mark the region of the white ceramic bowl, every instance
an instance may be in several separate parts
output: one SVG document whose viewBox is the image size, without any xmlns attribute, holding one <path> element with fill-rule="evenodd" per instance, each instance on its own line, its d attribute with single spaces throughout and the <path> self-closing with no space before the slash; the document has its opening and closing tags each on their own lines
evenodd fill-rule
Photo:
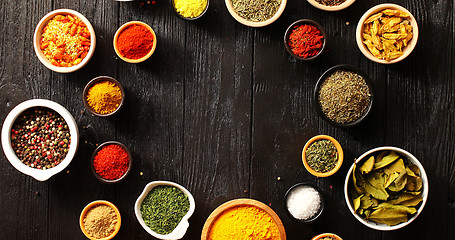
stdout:
<svg viewBox="0 0 455 240">
<path fill-rule="evenodd" d="M 232 0 L 225 0 L 225 3 L 228 10 L 232 17 L 240 23 L 247 26 L 254 27 L 263 27 L 268 25 L 272 23 L 278 19 L 280 17 L 284 10 L 286 6 L 287 2 L 287 0 L 282 0 L 281 4 L 277 11 L 273 17 L 265 21 L 259 22 L 255 22 L 249 21 L 237 14 L 233 8 L 232 4 Z"/>
<path fill-rule="evenodd" d="M 36 27 L 34 35 L 34 49 L 37 56 L 40 61 L 49 69 L 56 72 L 63 73 L 68 73 L 76 71 L 80 69 L 86 65 L 93 55 L 95 50 L 96 44 L 96 39 L 95 32 L 91 24 L 87 18 L 80 13 L 76 11 L 69 9 L 59 9 L 51 12 L 45 15 L 40 21 Z M 63 14 L 75 16 L 82 20 L 82 22 L 86 25 L 89 30 L 91 36 L 90 41 L 91 39 L 91 45 L 87 55 L 79 64 L 69 67 L 60 67 L 52 65 L 50 61 L 46 59 L 40 47 L 40 42 L 42 34 L 42 28 L 46 25 L 48 21 L 58 14 Z"/>
<path fill-rule="evenodd" d="M 19 171 L 40 181 L 45 181 L 54 175 L 60 172 L 68 166 L 74 157 L 78 148 L 79 138 L 79 134 L 76 122 L 67 109 L 55 102 L 43 99 L 31 99 L 33 100 L 28 100 L 18 105 L 14 108 L 11 111 L 7 116 L 2 127 L 1 138 L 3 150 L 9 162 Z M 46 107 L 58 112 L 68 125 L 71 137 L 71 142 L 69 150 L 66 156 L 61 163 L 56 166 L 49 169 L 43 170 L 30 167 L 21 162 L 19 158 L 16 155 L 11 145 L 11 130 L 15 121 L 20 114 L 26 110 L 33 107 Z"/>
<path fill-rule="evenodd" d="M 385 146 L 372 149 L 366 152 L 356 159 L 355 164 L 363 160 L 368 156 L 377 152 L 388 151 L 395 151 L 399 155 L 410 162 L 418 167 L 420 171 L 420 176 L 422 179 L 423 186 L 422 195 L 423 200 L 418 208 L 416 213 L 409 218 L 408 221 L 394 226 L 389 226 L 385 224 L 381 224 L 370 221 L 366 221 L 356 214 L 353 208 L 348 192 L 348 185 L 350 181 L 352 172 L 354 165 L 352 165 L 347 174 L 345 181 L 344 190 L 345 200 L 348 207 L 350 211 L 357 220 L 366 226 L 376 230 L 387 231 L 399 229 L 405 227 L 416 219 L 422 211 L 427 201 L 428 197 L 429 187 L 428 180 L 427 176 L 423 167 L 416 157 L 415 157 L 410 153 L 400 148 L 388 146 Z"/>
<path fill-rule="evenodd" d="M 192 195 L 187 189 L 176 183 L 167 181 L 153 181 L 146 185 L 142 193 L 136 201 L 134 209 L 135 214 L 141 226 L 151 235 L 156 238 L 165 240 L 176 239 L 181 239 L 185 234 L 189 226 L 188 220 L 194 212 L 195 208 L 195 201 Z M 174 230 L 170 233 L 166 235 L 159 234 L 151 230 L 145 223 L 142 217 L 140 209 L 142 202 L 148 194 L 153 188 L 157 186 L 161 186 L 162 185 L 172 186 L 179 189 L 188 196 L 189 201 L 190 205 L 189 209 L 186 215 L 182 218 L 180 222 Z"/>
<path fill-rule="evenodd" d="M 354 0 L 347 0 L 339 5 L 333 6 L 327 6 L 319 3 L 315 0 L 307 0 L 310 4 L 319 9 L 327 11 L 337 11 L 342 10 L 348 7 L 354 3 L 356 1 Z"/>
<path fill-rule="evenodd" d="M 383 64 L 389 64 L 396 63 L 408 57 L 415 47 L 417 43 L 419 32 L 417 22 L 415 18 L 408 10 L 403 7 L 399 5 L 395 4 L 385 3 L 387 4 L 381 4 L 373 7 L 366 12 L 361 18 L 358 23 L 356 30 L 356 41 L 359 48 L 362 53 L 369 59 L 375 62 Z M 362 32 L 364 31 L 364 24 L 363 24 L 368 17 L 385 9 L 395 9 L 403 11 L 409 14 L 408 20 L 409 20 L 411 25 L 413 29 L 413 38 L 409 41 L 407 46 L 403 48 L 403 55 L 395 59 L 388 61 L 377 58 L 371 53 L 367 47 L 363 42 Z"/>
</svg>

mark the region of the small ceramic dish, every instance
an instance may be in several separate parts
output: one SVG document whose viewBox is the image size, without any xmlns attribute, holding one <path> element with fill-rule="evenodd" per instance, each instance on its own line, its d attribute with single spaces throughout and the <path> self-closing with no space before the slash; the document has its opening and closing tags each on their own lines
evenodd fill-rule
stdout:
<svg viewBox="0 0 455 240">
<path fill-rule="evenodd" d="M 253 27 L 263 27 L 269 25 L 277 20 L 282 14 L 286 6 L 287 2 L 287 0 L 282 0 L 280 6 L 274 16 L 269 19 L 266 20 L 261 22 L 256 22 L 250 21 L 242 17 L 236 13 L 234 9 L 232 4 L 232 0 L 225 0 L 226 7 L 233 18 L 240 23 L 246 26 Z"/>
<path fill-rule="evenodd" d="M 93 79 L 89 82 L 88 82 L 83 91 L 82 97 L 85 108 L 92 114 L 99 117 L 106 117 L 111 116 L 118 112 L 120 110 L 124 103 L 125 97 L 125 93 L 124 89 L 120 83 L 115 79 L 111 77 L 107 76 L 100 76 Z M 108 81 L 113 83 L 120 88 L 120 91 L 122 95 L 122 97 L 121 101 L 119 105 L 113 112 L 106 114 L 101 114 L 96 112 L 92 109 L 88 103 L 87 98 L 88 93 L 91 87 L 97 83 L 102 82 L 104 81 Z"/>
<path fill-rule="evenodd" d="M 329 238 L 330 240 L 330 238 L 334 240 L 342 240 L 342 238 L 335 234 L 331 233 L 322 233 L 324 234 L 320 234 L 312 238 L 312 240 L 324 240 L 325 238 Z"/>
<path fill-rule="evenodd" d="M 337 11 L 342 10 L 352 5 L 355 1 L 356 0 L 346 0 L 342 3 L 338 5 L 333 6 L 329 6 L 322 4 L 315 0 L 307 0 L 310 4 L 319 9 L 326 11 Z"/>
<path fill-rule="evenodd" d="M 423 167 L 417 158 L 407 151 L 400 148 L 388 146 L 385 146 L 372 149 L 366 152 L 357 158 L 350 168 L 345 178 L 344 191 L 345 200 L 349 210 L 352 214 L 359 222 L 368 227 L 376 230 L 387 231 L 396 230 L 402 228 L 406 226 L 412 222 L 419 216 L 423 209 L 428 199 L 429 185 L 427 176 Z M 420 176 L 422 180 L 422 202 L 416 208 L 416 213 L 411 216 L 407 221 L 393 226 L 389 226 L 385 224 L 381 224 L 366 220 L 361 217 L 354 211 L 353 204 L 350 199 L 349 192 L 349 186 L 351 181 L 351 177 L 354 165 L 370 157 L 384 151 L 393 151 L 397 153 L 403 160 L 408 162 L 417 166 L 420 172 Z"/>
<path fill-rule="evenodd" d="M 325 207 L 325 204 L 323 196 L 321 192 L 318 188 L 313 185 L 305 183 L 298 183 L 291 187 L 286 193 L 284 199 L 284 207 L 286 211 L 285 211 L 288 216 L 295 221 L 303 223 L 310 223 L 315 221 L 321 216 L 323 211 Z M 316 190 L 319 195 L 320 199 L 320 207 L 318 211 L 314 215 L 307 219 L 301 219 L 297 218 L 290 212 L 288 204 L 288 198 L 291 193 L 297 188 L 299 188 L 300 187 L 307 187 Z"/>
<path fill-rule="evenodd" d="M 154 52 L 156 48 L 157 42 L 157 38 L 155 33 L 153 29 L 147 24 L 143 22 L 139 21 L 131 21 L 122 25 L 116 32 L 113 39 L 113 43 L 114 49 L 118 57 L 126 62 L 131 63 L 139 63 L 144 61 L 148 59 Z M 140 25 L 146 28 L 152 33 L 153 37 L 153 44 L 152 48 L 149 53 L 142 57 L 138 59 L 130 59 L 123 56 L 119 51 L 117 46 L 118 38 L 121 32 L 125 29 L 132 25 Z"/>
<path fill-rule="evenodd" d="M 194 198 L 190 192 L 185 188 L 177 183 L 166 181 L 153 181 L 146 185 L 143 191 L 136 201 L 134 208 L 135 215 L 140 224 L 144 229 L 148 233 L 154 237 L 160 239 L 164 240 L 173 239 L 181 239 L 185 234 L 189 226 L 188 220 L 194 212 L 195 208 L 195 202 Z M 175 187 L 181 190 L 185 194 L 187 195 L 189 200 L 190 206 L 188 211 L 174 230 L 170 233 L 166 235 L 159 234 L 150 229 L 143 220 L 141 212 L 141 205 L 143 201 L 147 196 L 152 189 L 158 186 L 164 186 L 162 185 Z"/>
<path fill-rule="evenodd" d="M 79 221 L 81 230 L 86 237 L 92 240 L 107 240 L 111 239 L 118 233 L 121 226 L 121 216 L 119 211 L 117 207 L 112 203 L 108 201 L 102 200 L 98 200 L 90 203 L 85 207 L 81 213 Z M 84 219 L 86 216 L 89 210 L 98 205 L 104 205 L 110 207 L 115 211 L 117 218 L 117 224 L 115 225 L 115 229 L 113 233 L 109 236 L 104 238 L 96 238 L 90 235 L 85 228 L 84 223 Z"/>
<path fill-rule="evenodd" d="M 221 214 L 225 211 L 231 208 L 241 206 L 251 206 L 256 207 L 264 211 L 269 214 L 276 224 L 278 228 L 279 232 L 279 240 L 286 240 L 286 234 L 285 229 L 281 220 L 279 217 L 270 207 L 263 203 L 256 200 L 250 199 L 234 199 L 223 204 L 218 207 L 210 214 L 205 223 L 203 227 L 201 236 L 201 240 L 209 240 L 208 236 L 210 232 L 212 226 L 215 221 L 219 216 Z"/>
<path fill-rule="evenodd" d="M 353 66 L 349 65 L 341 64 L 343 65 L 338 65 L 333 67 L 329 69 L 323 74 L 322 74 L 317 83 L 315 87 L 314 94 L 314 106 L 316 111 L 322 119 L 332 125 L 337 127 L 346 128 L 353 127 L 358 125 L 365 120 L 368 115 L 369 114 L 373 104 L 374 96 L 373 90 L 373 86 L 369 78 L 366 73 L 359 69 Z M 322 85 L 327 78 L 332 74 L 338 70 L 347 71 L 353 72 L 358 74 L 363 77 L 369 89 L 370 97 L 370 102 L 364 113 L 357 119 L 351 122 L 347 123 L 339 123 L 334 121 L 327 117 L 323 111 L 319 102 L 319 91 Z"/>
<path fill-rule="evenodd" d="M 308 19 L 302 19 L 296 21 L 289 26 L 286 31 L 284 37 L 284 42 L 285 48 L 290 55 L 299 60 L 306 61 L 310 61 L 315 59 L 319 57 L 324 51 L 326 47 L 327 37 L 327 35 L 325 31 L 320 24 L 315 21 Z M 299 26 L 300 25 L 312 25 L 316 27 L 321 33 L 323 37 L 323 43 L 322 47 L 316 55 L 310 57 L 304 58 L 299 56 L 292 51 L 289 45 L 289 38 L 295 26 Z"/>
<path fill-rule="evenodd" d="M 126 178 L 126 176 L 130 173 L 132 166 L 132 156 L 130 152 L 127 147 L 123 144 L 119 142 L 115 141 L 108 141 L 98 146 L 93 153 L 90 161 L 91 167 L 92 172 L 97 179 L 102 182 L 110 184 L 111 183 L 116 183 Z M 96 156 L 100 150 L 109 145 L 117 145 L 121 147 L 127 154 L 129 159 L 129 163 L 127 171 L 120 178 L 112 180 L 106 179 L 100 176 L 96 171 L 93 162 Z"/>
<path fill-rule="evenodd" d="M 327 135 L 317 135 L 308 140 L 304 147 L 302 151 L 302 159 L 304 166 L 308 172 L 317 177 L 327 177 L 332 175 L 336 173 L 340 168 L 343 162 L 344 156 L 343 150 L 339 142 L 332 137 Z M 319 140 L 328 140 L 334 144 L 336 148 L 338 156 L 338 160 L 335 167 L 331 170 L 325 173 L 317 172 L 310 167 L 307 161 L 305 153 L 310 145 Z"/>
<path fill-rule="evenodd" d="M 207 0 L 207 3 L 205 8 L 200 15 L 193 17 L 185 17 L 181 15 L 178 11 L 175 6 L 174 0 L 170 0 L 171 7 L 172 7 L 177 16 L 181 18 L 181 19 L 188 20 L 190 21 L 199 19 L 204 16 L 207 11 L 209 7 L 210 0 Z M 199 0 L 201 1 L 203 0 Z"/>
<path fill-rule="evenodd" d="M 2 129 L 1 138 L 3 150 L 8 161 L 19 171 L 34 178 L 39 181 L 45 181 L 54 175 L 60 172 L 68 166 L 75 156 L 79 142 L 79 134 L 76 122 L 67 109 L 55 102 L 43 99 L 34 99 L 32 100 L 28 100 L 18 105 L 10 111 L 5 120 Z M 11 145 L 11 130 L 16 120 L 22 112 L 35 107 L 43 107 L 51 109 L 58 113 L 64 120 L 68 126 L 71 138 L 71 143 L 66 156 L 59 164 L 54 167 L 44 170 L 30 167 L 22 163 L 15 153 Z"/>
<path fill-rule="evenodd" d="M 96 45 L 96 39 L 95 32 L 91 24 L 87 18 L 80 13 L 76 11 L 68 9 L 59 9 L 51 12 L 45 15 L 40 21 L 36 27 L 33 40 L 34 48 L 36 54 L 39 60 L 49 69 L 56 72 L 63 73 L 68 73 L 76 71 L 80 69 L 86 65 L 94 54 Z M 64 15 L 69 15 L 78 17 L 87 27 L 90 33 L 90 41 L 91 43 L 90 48 L 85 58 L 83 58 L 81 62 L 76 65 L 69 67 L 61 67 L 53 65 L 45 56 L 41 48 L 41 41 L 42 33 L 43 29 L 48 22 L 50 20 L 54 17 L 59 14 Z"/>
<path fill-rule="evenodd" d="M 375 62 L 383 64 L 391 64 L 399 62 L 406 58 L 412 52 L 416 45 L 418 40 L 419 32 L 417 22 L 415 18 L 408 10 L 403 7 L 399 5 L 395 4 L 385 3 L 387 4 L 381 4 L 373 7 L 366 12 L 360 19 L 357 26 L 356 31 L 356 41 L 359 48 L 363 55 L 369 59 Z M 367 18 L 386 9 L 400 10 L 408 13 L 410 17 L 404 18 L 409 21 L 412 27 L 413 35 L 412 39 L 408 42 L 407 46 L 403 47 L 403 55 L 397 58 L 390 61 L 383 60 L 376 57 L 371 53 L 367 47 L 363 42 L 364 40 L 362 36 L 364 29 L 365 25 L 363 24 Z"/>
</svg>

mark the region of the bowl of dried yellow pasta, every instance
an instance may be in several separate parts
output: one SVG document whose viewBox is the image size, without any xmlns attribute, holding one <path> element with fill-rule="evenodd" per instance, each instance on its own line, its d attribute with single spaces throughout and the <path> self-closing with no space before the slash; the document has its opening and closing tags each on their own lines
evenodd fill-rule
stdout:
<svg viewBox="0 0 455 240">
<path fill-rule="evenodd" d="M 418 27 L 417 22 L 413 15 L 404 7 L 394 4 L 380 4 L 368 10 L 360 19 L 356 31 L 356 42 L 361 52 L 369 59 L 375 62 L 383 64 L 390 64 L 399 62 L 408 57 L 417 44 L 418 36 Z"/>
</svg>

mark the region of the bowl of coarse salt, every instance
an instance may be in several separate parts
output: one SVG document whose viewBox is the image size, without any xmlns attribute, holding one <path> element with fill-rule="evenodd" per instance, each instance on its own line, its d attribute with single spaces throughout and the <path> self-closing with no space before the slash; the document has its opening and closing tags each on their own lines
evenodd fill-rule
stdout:
<svg viewBox="0 0 455 240">
<path fill-rule="evenodd" d="M 309 223 L 314 221 L 320 217 L 323 211 L 324 207 L 324 202 L 323 197 L 320 191 L 314 186 L 310 184 L 304 183 L 298 183 L 290 188 L 285 195 L 285 206 L 286 212 L 290 218 L 298 222 Z"/>
</svg>

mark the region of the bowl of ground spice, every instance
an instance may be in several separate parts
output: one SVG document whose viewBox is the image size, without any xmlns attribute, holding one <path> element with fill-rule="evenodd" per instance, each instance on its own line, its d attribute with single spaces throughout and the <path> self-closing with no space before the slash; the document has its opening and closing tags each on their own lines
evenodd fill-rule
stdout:
<svg viewBox="0 0 455 240">
<path fill-rule="evenodd" d="M 107 76 L 101 76 L 93 79 L 86 85 L 83 91 L 83 99 L 84 105 L 88 111 L 94 115 L 101 117 L 107 117 L 112 115 L 116 113 L 120 110 L 123 105 L 125 97 L 125 92 L 121 84 L 115 79 L 111 77 Z"/>
<path fill-rule="evenodd" d="M 56 174 L 60 172 L 68 166 L 74 157 L 78 148 L 79 136 L 77 125 L 69 111 L 59 104 L 50 100 L 40 99 L 26 100 L 12 109 L 5 119 L 2 129 L 1 138 L 3 150 L 7 159 L 17 170 L 40 181 L 44 181 Z"/>
<path fill-rule="evenodd" d="M 104 183 L 114 183 L 118 182 L 122 180 L 128 175 L 131 170 L 132 164 L 132 159 L 131 154 L 126 146 L 119 142 L 113 141 L 109 141 L 102 144 L 97 147 L 92 155 L 91 162 L 91 168 L 94 175 L 98 180 Z"/>
<path fill-rule="evenodd" d="M 355 1 L 356 0 L 307 0 L 310 4 L 319 9 L 327 11 L 337 11 L 342 10 L 352 5 Z"/>
<path fill-rule="evenodd" d="M 320 234 L 312 238 L 311 240 L 342 240 L 342 238 L 335 234 L 331 233 L 322 233 L 324 234 Z"/>
<path fill-rule="evenodd" d="M 280 218 L 270 207 L 259 201 L 251 199 L 235 199 L 222 204 L 211 213 L 204 224 L 201 236 L 201 240 L 235 239 L 257 239 L 280 240 L 286 240 L 286 235 L 285 230 Z"/>
<path fill-rule="evenodd" d="M 290 188 L 285 195 L 285 206 L 286 212 L 290 218 L 298 222 L 309 223 L 313 222 L 318 219 L 321 215 L 323 211 L 324 207 L 324 201 L 321 192 L 314 186 L 310 184 L 302 183 L 298 183 Z"/>
<path fill-rule="evenodd" d="M 301 19 L 291 24 L 286 31 L 284 37 L 284 42 L 285 48 L 291 56 L 299 60 L 306 61 L 314 60 L 320 56 L 323 52 L 326 46 L 326 33 L 320 24 L 312 20 L 308 19 Z"/>
<path fill-rule="evenodd" d="M 255 1 L 247 0 L 225 0 L 226 7 L 233 18 L 242 24 L 251 27 L 263 27 L 268 25 L 276 21 L 280 17 L 284 10 L 286 6 L 287 0 L 259 0 Z"/>
<path fill-rule="evenodd" d="M 92 240 L 108 240 L 113 238 L 118 232 L 120 228 L 121 224 L 121 217 L 120 213 L 118 209 L 115 205 L 108 201 L 102 200 L 98 200 L 90 203 L 84 208 L 80 216 L 80 227 L 82 231 L 86 237 Z"/>
<path fill-rule="evenodd" d="M 359 125 L 366 118 L 372 107 L 374 95 L 373 94 L 373 87 L 370 80 L 362 70 L 350 65 L 337 65 L 327 70 L 319 79 L 315 87 L 314 96 L 315 109 L 324 120 L 337 127 L 347 128 Z"/>
<path fill-rule="evenodd" d="M 209 6 L 209 1 L 207 0 L 170 0 L 171 5 L 173 8 L 176 14 L 181 18 L 185 20 L 195 20 L 200 18 L 206 13 Z"/>
<path fill-rule="evenodd" d="M 195 200 L 191 193 L 184 187 L 176 183 L 167 181 L 154 181 L 146 185 L 142 193 L 136 201 L 134 209 L 136 217 L 144 230 L 154 237 L 160 239 L 181 239 L 185 234 L 189 226 L 188 220 L 194 212 L 195 208 Z"/>
<path fill-rule="evenodd" d="M 327 177 L 332 175 L 336 173 L 340 168 L 343 162 L 344 155 L 343 150 L 341 146 L 337 140 L 330 136 L 326 135 L 317 135 L 319 136 L 312 137 L 305 145 L 302 151 L 302 161 L 304 165 L 308 172 L 317 177 Z"/>
<path fill-rule="evenodd" d="M 89 20 L 80 13 L 76 11 L 68 9 L 58 9 L 46 14 L 40 21 L 35 29 L 34 38 L 34 50 L 39 60 L 48 68 L 56 72 L 65 73 L 73 72 L 85 66 L 94 54 L 96 43 L 96 39 L 95 32 Z"/>
<path fill-rule="evenodd" d="M 143 22 L 139 21 L 131 21 L 122 25 L 116 32 L 114 36 L 113 43 L 114 49 L 118 57 L 125 61 L 129 63 L 139 63 L 144 61 L 148 59 L 154 52 L 156 48 L 157 40 L 156 35 L 153 29 L 147 24 Z"/>
</svg>

